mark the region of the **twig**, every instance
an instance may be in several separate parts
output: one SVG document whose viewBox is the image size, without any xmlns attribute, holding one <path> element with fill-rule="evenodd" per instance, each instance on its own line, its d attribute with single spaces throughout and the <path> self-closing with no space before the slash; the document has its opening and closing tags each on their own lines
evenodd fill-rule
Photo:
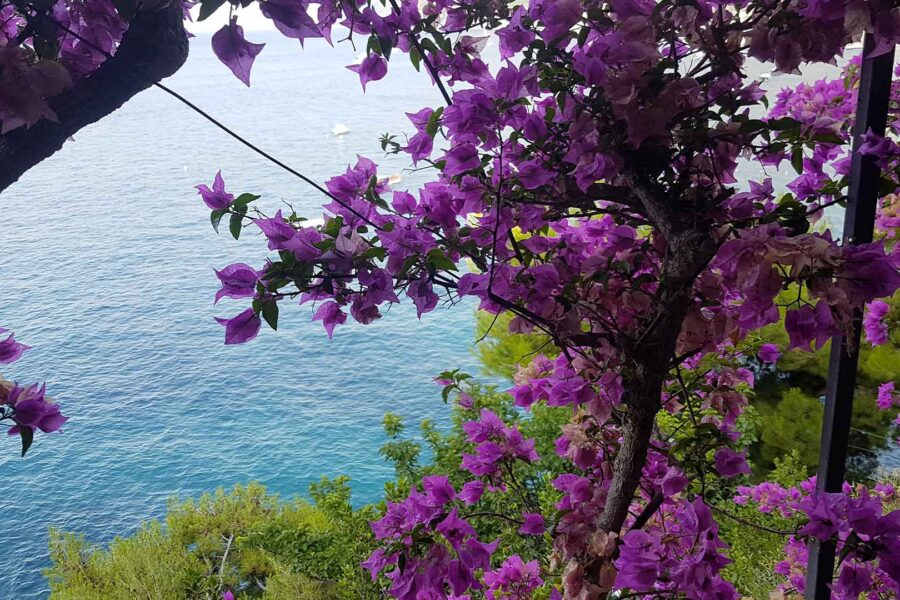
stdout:
<svg viewBox="0 0 900 600">
<path fill-rule="evenodd" d="M 646 505 L 641 513 L 636 517 L 635 521 L 629 529 L 629 531 L 642 529 L 650 519 L 659 508 L 661 506 L 664 499 L 662 492 L 657 492 Z"/>
<path fill-rule="evenodd" d="M 763 531 L 779 535 L 795 535 L 798 530 L 781 530 L 764 526 L 730 513 L 714 505 L 706 503 L 707 506 L 712 510 L 738 523 Z"/>
<path fill-rule="evenodd" d="M 452 100 L 443 83 L 436 68 L 434 67 L 421 45 L 416 35 L 411 30 L 407 34 L 414 47 L 420 55 L 434 81 L 438 87 L 445 101 L 448 106 L 453 105 Z M 397 12 L 399 17 L 401 10 L 395 0 L 389 0 L 393 10 Z"/>
<path fill-rule="evenodd" d="M 223 582 L 223 577 L 225 564 L 234 538 L 233 534 L 228 537 L 225 550 L 223 554 L 219 568 L 219 572 L 218 577 L 220 587 Z"/>
</svg>

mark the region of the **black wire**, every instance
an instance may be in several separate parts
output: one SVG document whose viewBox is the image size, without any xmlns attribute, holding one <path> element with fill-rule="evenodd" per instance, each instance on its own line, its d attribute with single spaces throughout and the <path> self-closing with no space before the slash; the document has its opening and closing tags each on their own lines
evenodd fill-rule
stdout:
<svg viewBox="0 0 900 600">
<path fill-rule="evenodd" d="M 325 188 L 310 178 L 289 166 L 241 136 L 179 93 L 159 82 L 153 82 L 153 85 L 180 101 L 195 112 L 239 142 L 269 161 L 291 174 L 297 177 L 340 205 L 362 220 L 376 229 L 381 231 L 381 228 L 350 205 L 334 196 Z M 112 55 L 85 38 L 49 16 L 38 13 L 38 18 L 47 19 L 59 28 L 104 55 L 107 59 L 111 59 Z"/>
<path fill-rule="evenodd" d="M 415 34 L 410 31 L 407 34 L 426 66 L 439 89 L 448 107 L 452 105 L 452 100 L 444 85 L 436 68 L 433 66 Z M 390 4 L 400 17 L 401 10 L 395 0 L 390 0 Z"/>
</svg>

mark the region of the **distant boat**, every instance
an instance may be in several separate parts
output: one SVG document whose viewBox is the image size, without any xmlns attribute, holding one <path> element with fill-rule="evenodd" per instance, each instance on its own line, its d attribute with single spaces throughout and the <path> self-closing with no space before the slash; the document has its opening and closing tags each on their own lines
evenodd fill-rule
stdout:
<svg viewBox="0 0 900 600">
<path fill-rule="evenodd" d="M 402 181 L 403 179 L 402 175 L 398 174 L 393 174 L 388 177 L 387 182 L 390 185 L 394 185 Z"/>
<path fill-rule="evenodd" d="M 337 123 L 333 128 L 330 133 L 335 136 L 341 136 L 345 135 L 351 131 L 349 127 L 342 123 Z"/>
</svg>

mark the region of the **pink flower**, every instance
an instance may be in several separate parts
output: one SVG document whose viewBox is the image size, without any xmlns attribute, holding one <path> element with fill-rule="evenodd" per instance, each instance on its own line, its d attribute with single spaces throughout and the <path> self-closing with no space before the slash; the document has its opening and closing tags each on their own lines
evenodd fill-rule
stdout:
<svg viewBox="0 0 900 600">
<path fill-rule="evenodd" d="M 538 536 L 543 534 L 546 527 L 544 519 L 542 515 L 535 513 L 523 513 L 524 521 L 523 525 L 518 530 L 518 532 L 524 535 Z"/>
<path fill-rule="evenodd" d="M 760 346 L 757 356 L 761 362 L 772 364 L 776 363 L 781 354 L 781 353 L 777 345 L 769 343 Z"/>
<path fill-rule="evenodd" d="M 888 342 L 889 338 L 889 330 L 887 325 L 884 321 L 891 307 L 885 302 L 881 300 L 876 300 L 869 303 L 866 309 L 863 324 L 866 340 L 874 346 L 882 345 Z"/>
<path fill-rule="evenodd" d="M 340 305 L 334 301 L 329 301 L 322 304 L 315 313 L 313 320 L 321 320 L 328 336 L 331 340 L 335 326 L 346 322 L 347 316 L 341 309 Z"/>
<path fill-rule="evenodd" d="M 536 560 L 526 563 L 517 555 L 513 555 L 504 561 L 498 570 L 485 572 L 484 581 L 488 588 L 486 595 L 489 600 L 530 600 L 534 589 L 543 584 L 540 574 L 540 568 Z"/>
<path fill-rule="evenodd" d="M 742 452 L 738 453 L 726 447 L 721 447 L 715 454 L 714 459 L 716 470 L 722 477 L 729 478 L 737 476 L 741 474 L 751 474 L 750 468 L 746 461 L 746 453 Z"/>
<path fill-rule="evenodd" d="M 0 364 L 9 364 L 18 360 L 30 347 L 15 341 L 14 334 L 11 333 L 5 340 L 0 341 Z M 8 331 L 0 329 L 0 334 Z"/>
<path fill-rule="evenodd" d="M 356 72 L 359 76 L 364 91 L 368 82 L 381 80 L 387 73 L 387 61 L 377 54 L 371 53 L 358 65 L 353 65 L 347 66 L 347 69 Z"/>
<path fill-rule="evenodd" d="M 231 205 L 235 198 L 233 194 L 227 193 L 225 189 L 225 185 L 220 171 L 218 171 L 215 176 L 213 185 L 211 189 L 204 184 L 195 186 L 203 201 L 211 210 L 222 210 Z"/>
<path fill-rule="evenodd" d="M 876 403 L 878 407 L 883 410 L 888 410 L 894 405 L 895 399 L 895 385 L 893 381 L 887 382 L 879 386 L 877 396 Z"/>
<path fill-rule="evenodd" d="M 261 325 L 261 321 L 252 308 L 248 309 L 229 319 L 223 318 L 215 317 L 216 321 L 225 327 L 225 344 L 228 345 L 245 343 L 255 338 L 260 330 Z"/>
<path fill-rule="evenodd" d="M 237 24 L 237 16 L 233 16 L 228 24 L 224 26 L 212 36 L 212 48 L 219 60 L 229 68 L 239 80 L 249 87 L 250 83 L 250 72 L 255 58 L 262 50 L 265 45 L 248 42 L 244 37 L 243 28 Z"/>
</svg>

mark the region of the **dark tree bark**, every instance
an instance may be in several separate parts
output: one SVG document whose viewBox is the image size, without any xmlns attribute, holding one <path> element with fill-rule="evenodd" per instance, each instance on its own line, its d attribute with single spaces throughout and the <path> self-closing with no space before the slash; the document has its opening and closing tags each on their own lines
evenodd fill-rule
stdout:
<svg viewBox="0 0 900 600">
<path fill-rule="evenodd" d="M 693 283 L 715 255 L 718 246 L 712 236 L 712 228 L 706 217 L 698 217 L 698 210 L 685 210 L 678 198 L 671 200 L 647 178 L 634 175 L 625 179 L 627 186 L 639 201 L 641 210 L 666 239 L 667 255 L 663 258 L 658 291 L 644 329 L 625 352 L 629 364 L 623 373 L 623 402 L 627 408 L 622 425 L 622 440 L 613 463 L 613 472 L 605 504 L 597 523 L 598 531 L 621 533 L 640 483 L 652 437 L 656 414 L 661 410 L 662 392 L 676 353 L 676 344 L 693 299 Z M 602 591 L 602 562 L 586 556 L 585 581 L 590 586 Z"/>
<path fill-rule="evenodd" d="M 135 15 L 114 56 L 106 60 L 94 73 L 79 81 L 71 88 L 49 100 L 49 104 L 58 116 L 58 123 L 45 119 L 29 128 L 21 127 L 0 137 L 0 193 L 15 182 L 28 170 L 59 150 L 67 139 L 84 127 L 110 114 L 135 95 L 176 72 L 185 62 L 188 52 L 188 38 L 184 29 L 181 2 L 173 0 L 160 7 L 150 10 L 142 10 Z"/>
<path fill-rule="evenodd" d="M 691 224 L 686 228 L 676 222 L 668 221 L 665 227 L 669 232 L 667 243 L 670 252 L 663 261 L 659 292 L 648 320 L 649 324 L 636 348 L 629 348 L 632 364 L 623 380 L 625 391 L 623 401 L 628 409 L 622 428 L 622 442 L 613 464 L 613 475 L 606 503 L 597 527 L 604 531 L 619 532 L 627 517 L 629 507 L 640 482 L 642 470 L 645 464 L 656 415 L 661 408 L 662 390 L 672 365 L 677 341 L 693 298 L 692 284 L 716 253 L 717 245 L 710 235 L 710 229 L 700 224 Z"/>
</svg>

